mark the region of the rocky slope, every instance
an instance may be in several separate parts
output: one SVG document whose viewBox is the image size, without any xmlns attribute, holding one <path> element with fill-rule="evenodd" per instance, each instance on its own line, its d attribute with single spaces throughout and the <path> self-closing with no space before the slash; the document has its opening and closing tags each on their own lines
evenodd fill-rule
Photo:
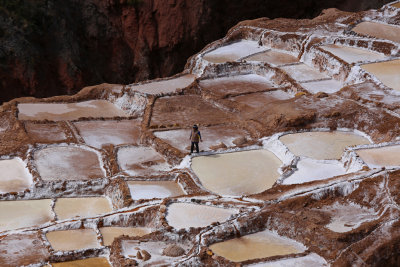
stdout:
<svg viewBox="0 0 400 267">
<path fill-rule="evenodd" d="M 1 0 L 0 8 L 0 103 L 16 97 L 25 96 L 45 97 L 49 96 L 75 93 L 82 87 L 104 82 L 125 84 L 152 78 L 169 76 L 182 70 L 187 58 L 210 42 L 223 36 L 228 29 L 241 20 L 262 17 L 280 17 L 303 18 L 316 16 L 323 8 L 332 7 L 352 11 L 362 10 L 380 6 L 388 0 L 368 0 L 356 1 L 340 0 L 318 1 L 296 1 L 290 0 L 274 1 L 253 0 L 249 1 L 229 0 L 218 1 L 204 0 L 197 1 L 183 0 L 107 0 L 69 0 L 65 1 L 45 0 L 30 1 L 24 0 L 11 1 Z"/>
</svg>

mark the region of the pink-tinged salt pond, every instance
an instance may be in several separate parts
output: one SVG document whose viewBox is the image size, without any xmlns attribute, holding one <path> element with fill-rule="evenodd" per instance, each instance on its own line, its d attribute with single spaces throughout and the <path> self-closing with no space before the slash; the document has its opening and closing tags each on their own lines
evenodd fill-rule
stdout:
<svg viewBox="0 0 400 267">
<path fill-rule="evenodd" d="M 116 238 L 122 235 L 131 236 L 129 237 L 136 236 L 143 236 L 150 233 L 151 229 L 150 228 L 140 227 L 101 227 L 100 230 L 103 240 L 104 246 L 111 246 L 111 245 L 115 238 Z"/>
<path fill-rule="evenodd" d="M 223 63 L 231 61 L 235 61 L 239 59 L 250 55 L 256 53 L 266 50 L 267 47 L 259 46 L 258 42 L 254 41 L 244 40 L 224 46 L 218 48 L 210 52 L 206 53 L 202 58 L 213 63 Z"/>
<path fill-rule="evenodd" d="M 389 167 L 400 167 L 400 145 L 395 145 L 393 146 L 388 146 L 376 148 L 362 149 L 356 151 L 356 152 L 368 166 L 372 168 Z"/>
<path fill-rule="evenodd" d="M 13 158 L 15 159 L 0 160 L 0 193 L 13 192 L 18 192 L 23 191 L 31 187 L 32 183 L 32 177 L 27 168 L 25 163 L 19 158 Z"/>
<path fill-rule="evenodd" d="M 400 43 L 400 28 L 399 26 L 391 25 L 375 22 L 369 21 L 364 21 L 366 22 L 362 22 L 355 27 L 353 29 L 354 32 L 364 35 L 372 36 L 377 38 L 390 40 L 395 42 Z"/>
<path fill-rule="evenodd" d="M 315 69 L 305 64 L 298 64 L 296 65 L 284 66 L 280 68 L 283 70 L 295 80 L 299 82 L 302 82 L 315 80 L 326 79 L 330 78 L 330 77 L 323 73 L 322 73 Z"/>
<path fill-rule="evenodd" d="M 383 84 L 395 90 L 400 91 L 400 59 L 395 60 L 376 63 L 366 64 L 361 66 L 363 69 L 377 77 Z"/>
<path fill-rule="evenodd" d="M 101 197 L 92 197 L 88 198 L 61 198 L 57 199 L 54 209 L 58 220 L 72 219 L 78 217 L 93 217 L 102 214 L 111 212 L 112 210 L 111 204 L 108 199 Z"/>
<path fill-rule="evenodd" d="M 127 183 L 130 190 L 130 193 L 133 200 L 145 199 L 162 198 L 173 197 L 187 194 L 178 183 L 174 181 L 128 181 Z"/>
<path fill-rule="evenodd" d="M 105 100 L 92 100 L 76 103 L 22 103 L 18 104 L 18 118 L 21 120 L 48 120 L 52 121 L 75 120 L 84 117 L 104 118 L 121 117 L 127 117 L 128 115 L 123 111 L 113 104 Z"/>
<path fill-rule="evenodd" d="M 256 54 L 245 58 L 246 61 L 253 61 L 266 62 L 273 65 L 278 66 L 289 64 L 297 63 L 299 62 L 298 58 L 294 56 L 287 53 L 275 50 L 268 50 L 268 51 Z"/>
<path fill-rule="evenodd" d="M 164 94 L 171 93 L 175 92 L 178 89 L 182 89 L 188 86 L 192 83 L 193 83 L 196 78 L 196 76 L 192 74 L 188 74 L 175 78 L 166 80 L 158 81 L 137 85 L 133 85 L 129 86 L 129 89 L 143 93 L 150 94 L 155 94 L 153 95 L 164 93 Z"/>
<path fill-rule="evenodd" d="M 331 44 L 333 45 L 329 45 L 321 46 L 322 49 L 329 52 L 338 57 L 342 59 L 348 63 L 352 63 L 368 61 L 373 61 L 382 60 L 387 57 L 384 54 L 376 52 L 361 48 L 339 45 Z"/>
<path fill-rule="evenodd" d="M 77 230 L 68 230 L 48 232 L 46 235 L 46 237 L 54 250 L 59 251 L 69 251 L 85 249 L 96 248 L 100 248 L 100 245 L 98 241 L 96 232 L 92 229 L 79 229 Z"/>
<path fill-rule="evenodd" d="M 305 88 L 309 93 L 315 94 L 319 92 L 322 92 L 330 94 L 334 93 L 338 91 L 343 87 L 342 83 L 333 79 L 329 79 L 331 80 L 314 81 L 314 82 L 301 83 L 301 86 Z"/>
</svg>

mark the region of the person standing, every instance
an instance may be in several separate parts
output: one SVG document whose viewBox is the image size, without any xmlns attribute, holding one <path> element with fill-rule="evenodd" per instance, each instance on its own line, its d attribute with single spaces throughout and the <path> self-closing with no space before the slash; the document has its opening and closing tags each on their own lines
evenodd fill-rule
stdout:
<svg viewBox="0 0 400 267">
<path fill-rule="evenodd" d="M 196 152 L 199 153 L 199 141 L 203 142 L 202 141 L 201 134 L 199 130 L 197 125 L 195 124 L 192 129 L 190 137 L 191 143 L 191 150 L 190 154 L 192 154 L 194 149 L 195 146 L 196 148 Z"/>
</svg>

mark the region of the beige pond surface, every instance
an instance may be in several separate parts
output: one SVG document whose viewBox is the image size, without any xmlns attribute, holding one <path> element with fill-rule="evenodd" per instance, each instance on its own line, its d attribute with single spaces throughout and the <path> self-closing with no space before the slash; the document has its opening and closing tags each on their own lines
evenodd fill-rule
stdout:
<svg viewBox="0 0 400 267">
<path fill-rule="evenodd" d="M 74 123 L 78 130 L 80 135 L 84 140 L 86 144 L 100 149 L 102 146 L 111 144 L 115 145 L 130 144 L 136 144 L 139 142 L 140 134 L 140 120 L 125 120 L 123 121 L 86 121 L 78 122 Z"/>
<path fill-rule="evenodd" d="M 218 48 L 204 55 L 203 59 L 213 63 L 223 63 L 231 61 L 235 61 L 243 57 L 266 50 L 267 47 L 259 46 L 257 41 L 251 41 L 245 40 L 238 42 L 234 43 L 224 46 Z"/>
<path fill-rule="evenodd" d="M 377 38 L 390 40 L 399 43 L 400 41 L 400 27 L 398 26 L 390 25 L 381 23 L 373 22 L 363 22 L 354 27 L 353 30 L 355 32 L 364 35 L 372 36 Z"/>
<path fill-rule="evenodd" d="M 329 94 L 334 93 L 338 91 L 343 87 L 342 83 L 333 79 L 329 80 L 325 80 L 312 82 L 302 83 L 301 82 L 301 86 L 305 88 L 309 93 L 315 94 L 319 92 L 324 92 Z"/>
<path fill-rule="evenodd" d="M 378 63 L 374 63 L 362 65 L 361 67 L 368 72 L 369 72 L 374 75 L 385 85 L 395 90 L 400 91 L 400 60 L 398 59 L 396 60 L 389 61 Z"/>
<path fill-rule="evenodd" d="M 44 200 L 8 201 L 0 201 L 0 231 L 10 230 L 19 228 L 37 226 L 48 222 L 52 220 L 53 216 L 51 208 L 52 201 L 49 199 L 43 199 Z"/>
<path fill-rule="evenodd" d="M 326 260 L 315 253 L 312 253 L 305 256 L 301 257 L 290 258 L 274 260 L 275 261 L 264 262 L 247 265 L 245 266 L 252 267 L 326 267 L 330 266 L 326 261 Z"/>
<path fill-rule="evenodd" d="M 180 185 L 174 181 L 129 181 L 128 184 L 130 191 L 131 196 L 133 200 L 145 199 L 162 198 L 173 197 L 182 195 L 186 194 Z"/>
<path fill-rule="evenodd" d="M 229 209 L 208 206 L 188 203 L 174 203 L 168 206 L 166 219 L 169 225 L 177 229 L 180 229 L 194 227 L 205 227 L 215 222 L 222 222 L 226 221 L 229 217 L 237 212 L 237 211 Z"/>
<path fill-rule="evenodd" d="M 251 151 L 238 152 L 197 157 L 192 159 L 192 168 L 205 188 L 220 195 L 231 195 L 235 196 L 256 194 L 271 188 L 279 176 L 278 169 L 282 163 L 274 154 L 266 150 L 255 150 Z"/>
<path fill-rule="evenodd" d="M 372 168 L 389 167 L 396 167 L 400 166 L 400 145 L 393 146 L 389 146 L 377 148 L 361 149 L 356 151 L 357 153 L 368 166 Z"/>
<path fill-rule="evenodd" d="M 117 160 L 120 167 L 123 171 L 129 175 L 135 176 L 142 175 L 150 175 L 162 171 L 167 171 L 169 168 L 169 166 L 165 159 L 156 151 L 150 147 L 137 147 L 131 146 L 129 147 L 124 147 L 119 149 L 117 155 Z"/>
<path fill-rule="evenodd" d="M 298 58 L 292 55 L 282 52 L 274 50 L 271 50 L 264 52 L 253 55 L 246 58 L 244 59 L 247 61 L 256 61 L 265 62 L 278 66 L 287 64 L 291 64 L 299 62 Z"/>
<path fill-rule="evenodd" d="M 22 160 L 18 158 L 6 160 L 0 160 L 0 193 L 13 192 L 18 192 L 23 191 L 28 188 L 32 185 L 32 177 L 25 165 L 25 164 Z"/>
<path fill-rule="evenodd" d="M 320 160 L 340 159 L 346 147 L 347 147 L 371 143 L 367 139 L 359 135 L 349 132 L 340 132 L 337 131 L 333 132 L 308 132 L 284 135 L 285 136 L 280 137 L 280 141 L 289 148 L 289 150 L 297 156 L 304 156 L 315 159 Z"/>
<path fill-rule="evenodd" d="M 106 258 L 90 258 L 88 259 L 87 259 L 72 261 L 56 263 L 52 263 L 50 264 L 54 267 L 111 267 L 110 263 L 109 262 Z"/>
<path fill-rule="evenodd" d="M 330 77 L 309 66 L 305 64 L 299 64 L 297 65 L 284 66 L 280 68 L 291 76 L 291 77 L 297 81 L 302 82 L 314 80 L 325 79 L 329 78 Z"/>
<path fill-rule="evenodd" d="M 105 176 L 104 170 L 101 168 L 98 154 L 92 151 L 80 147 L 70 146 L 59 146 L 53 147 L 45 148 L 34 153 L 34 159 L 40 175 L 43 180 L 86 180 L 94 178 L 100 178 Z"/>
<path fill-rule="evenodd" d="M 280 255 L 286 255 L 296 253 L 300 253 L 305 251 L 305 247 L 301 244 L 293 240 L 286 238 L 280 236 L 267 230 L 264 231 L 248 235 L 222 242 L 211 245 L 210 248 L 216 255 L 221 256 L 231 261 L 236 262 L 269 257 Z"/>
<path fill-rule="evenodd" d="M 62 141 L 66 140 L 67 136 L 63 128 L 57 123 L 42 123 L 44 124 L 35 123 L 28 121 L 26 122 L 25 123 L 25 128 L 29 136 L 35 140 L 36 142 L 43 143 L 50 143 Z"/>
<path fill-rule="evenodd" d="M 399 8 L 400 8 L 400 2 L 398 2 L 391 5 L 394 7 Z"/>
<path fill-rule="evenodd" d="M 18 104 L 18 111 L 19 109 L 18 118 L 21 120 L 48 120 L 52 121 L 75 120 L 84 117 L 90 117 L 101 118 L 99 117 L 109 118 L 119 116 L 124 117 L 129 116 L 124 112 L 113 104 L 105 100 L 92 100 L 76 103 L 22 103 Z"/>
<path fill-rule="evenodd" d="M 46 237 L 54 250 L 59 251 L 68 251 L 84 249 L 95 248 L 101 248 L 97 238 L 96 232 L 92 229 L 79 229 L 77 230 L 70 230 L 47 232 Z"/>
<path fill-rule="evenodd" d="M 152 82 L 144 84 L 139 85 L 135 85 L 128 87 L 132 90 L 137 91 L 144 93 L 151 94 L 172 93 L 176 91 L 177 89 L 181 89 L 186 87 L 193 83 L 196 78 L 196 76 L 192 74 L 188 74 L 179 77 L 167 80 Z"/>
<path fill-rule="evenodd" d="M 108 199 L 100 197 L 91 197 L 89 198 L 61 198 L 57 199 L 54 209 L 58 220 L 62 220 L 69 219 L 77 217 L 91 217 L 106 213 L 113 211 L 111 205 Z"/>
<path fill-rule="evenodd" d="M 372 51 L 365 49 L 353 47 L 332 44 L 332 45 L 321 46 L 322 49 L 329 52 L 338 57 L 349 63 L 353 63 L 365 61 L 372 61 L 381 60 L 387 57 L 383 54 Z"/>
<path fill-rule="evenodd" d="M 143 236 L 150 233 L 151 229 L 150 228 L 140 227 L 102 227 L 101 226 L 100 231 L 103 237 L 103 241 L 105 246 L 111 246 L 111 245 L 115 238 L 116 238 L 122 235 L 126 235 L 131 237 L 134 236 Z"/>
</svg>

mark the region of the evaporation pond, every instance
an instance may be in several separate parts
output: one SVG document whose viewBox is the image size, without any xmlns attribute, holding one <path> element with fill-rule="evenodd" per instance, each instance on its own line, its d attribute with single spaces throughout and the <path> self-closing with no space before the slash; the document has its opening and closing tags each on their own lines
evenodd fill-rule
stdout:
<svg viewBox="0 0 400 267">
<path fill-rule="evenodd" d="M 400 27 L 398 26 L 391 25 L 380 23 L 375 22 L 371 22 L 367 21 L 369 22 L 363 22 L 359 24 L 355 27 L 353 29 L 354 32 L 364 35 L 366 35 L 389 40 L 393 41 L 397 43 L 400 43 Z"/>
<path fill-rule="evenodd" d="M 319 92 L 322 92 L 330 94 L 334 93 L 340 90 L 343 86 L 344 85 L 340 82 L 332 79 L 331 80 L 313 81 L 314 82 L 301 83 L 301 86 L 305 88 L 309 93 L 315 94 Z"/>
<path fill-rule="evenodd" d="M 304 156 L 319 160 L 340 159 L 344 150 L 348 147 L 370 143 L 367 138 L 361 136 L 350 132 L 342 132 L 336 131 L 334 132 L 308 132 L 284 135 L 285 136 L 280 137 L 280 141 L 289 148 L 289 150 L 297 156 Z"/>
<path fill-rule="evenodd" d="M 22 160 L 18 158 L 13 158 L 15 159 L 0 160 L 0 193 L 13 192 L 18 192 L 23 191 L 28 188 L 32 185 L 32 177 L 27 168 L 25 164 Z"/>
<path fill-rule="evenodd" d="M 111 245 L 115 238 L 124 235 L 132 237 L 135 236 L 143 236 L 150 233 L 151 229 L 150 228 L 140 227 L 103 227 L 99 229 L 102 235 L 103 239 L 103 241 L 105 246 L 111 246 Z"/>
<path fill-rule="evenodd" d="M 182 195 L 186 195 L 182 188 L 177 182 L 171 181 L 128 181 L 128 186 L 130 190 L 131 196 L 133 200 L 145 199 L 162 198 L 173 197 Z"/>
<path fill-rule="evenodd" d="M 238 212 L 235 210 L 209 206 L 187 203 L 174 203 L 168 206 L 166 219 L 169 225 L 177 229 L 180 229 L 194 227 L 205 227 L 212 224 L 214 222 L 222 222 L 226 221 L 229 217 Z"/>
<path fill-rule="evenodd" d="M 56 263 L 52 263 L 50 264 L 54 267 L 111 267 L 110 263 L 109 262 L 106 258 L 88 258 L 90 259 L 85 259 L 81 260 L 71 261 Z"/>
<path fill-rule="evenodd" d="M 140 120 L 124 120 L 122 121 L 83 121 L 74 123 L 78 130 L 80 135 L 84 140 L 86 144 L 100 149 L 102 146 L 107 145 L 137 144 L 139 142 L 140 134 Z"/>
<path fill-rule="evenodd" d="M 321 46 L 322 49 L 329 52 L 338 57 L 349 63 L 353 63 L 367 61 L 372 61 L 381 60 L 385 58 L 386 57 L 384 54 L 364 49 L 353 47 L 339 45 L 335 45 L 331 45 Z"/>
<path fill-rule="evenodd" d="M 100 165 L 99 155 L 93 150 L 85 149 L 81 147 L 69 146 L 58 146 L 54 147 L 50 147 L 34 152 L 34 160 L 40 175 L 43 180 L 85 180 L 104 177 L 105 173 L 103 169 Z"/>
<path fill-rule="evenodd" d="M 115 117 L 124 117 L 128 116 L 126 113 L 113 104 L 105 100 L 90 100 L 92 101 L 87 101 L 75 103 L 22 103 L 18 104 L 18 111 L 19 109 L 18 118 L 21 120 L 48 120 L 52 121 L 75 120 L 84 117 L 106 118 Z"/>
<path fill-rule="evenodd" d="M 297 81 L 302 82 L 314 80 L 326 79 L 330 77 L 326 75 L 309 66 L 305 64 L 299 64 L 297 65 L 293 65 L 281 67 L 284 71 L 288 73 L 291 77 Z"/>
<path fill-rule="evenodd" d="M 396 60 L 388 61 L 377 63 L 366 64 L 361 66 L 363 69 L 377 77 L 383 84 L 395 90 L 400 91 L 400 60 L 398 59 Z"/>
<path fill-rule="evenodd" d="M 169 170 L 169 166 L 165 159 L 156 151 L 150 147 L 137 147 L 132 146 L 128 147 L 123 147 L 119 149 L 117 155 L 118 163 L 121 169 L 129 175 L 135 176 L 136 175 L 149 175 L 156 172 L 165 171 Z"/>
<path fill-rule="evenodd" d="M 264 262 L 247 265 L 247 267 L 301 267 L 311 267 L 315 266 L 322 267 L 328 267 L 329 265 L 324 258 L 320 257 L 317 253 L 312 253 L 302 257 L 287 258 Z"/>
<path fill-rule="evenodd" d="M 389 146 L 377 148 L 364 149 L 356 150 L 357 153 L 369 167 L 373 168 L 388 167 L 396 167 L 400 166 L 400 145 L 393 146 Z"/>
<path fill-rule="evenodd" d="M 294 56 L 287 53 L 282 52 L 274 50 L 268 50 L 268 51 L 256 54 L 245 58 L 246 61 L 255 61 L 266 62 L 277 66 L 296 63 L 299 62 L 298 58 Z"/>
<path fill-rule="evenodd" d="M 166 80 L 158 81 L 137 85 L 133 85 L 129 86 L 130 89 L 136 91 L 149 94 L 174 93 L 177 89 L 181 89 L 186 87 L 193 83 L 196 77 L 196 76 L 192 74 L 188 74 L 175 78 Z"/>
<path fill-rule="evenodd" d="M 92 197 L 88 198 L 58 198 L 55 204 L 54 210 L 57 216 L 58 220 L 62 220 L 69 219 L 77 217 L 93 217 L 102 214 L 111 212 L 112 208 L 110 203 L 108 199 L 101 197 Z"/>
<path fill-rule="evenodd" d="M 202 57 L 206 60 L 213 63 L 224 63 L 230 61 L 235 61 L 243 57 L 266 50 L 266 48 L 262 46 L 259 46 L 258 42 L 254 41 L 244 40 L 224 46 L 218 48 L 210 52 L 207 53 Z"/>
<path fill-rule="evenodd" d="M 100 248 L 99 240 L 98 242 L 97 237 L 96 232 L 92 229 L 80 229 L 76 230 L 68 230 L 48 232 L 46 235 L 46 237 L 54 250 L 59 251 L 68 251 L 84 249 L 96 248 Z"/>
<path fill-rule="evenodd" d="M 10 230 L 19 228 L 37 226 L 48 222 L 52 220 L 53 216 L 51 207 L 52 201 L 49 199 L 45 199 L 41 200 L 34 200 L 12 201 L 0 201 L 0 231 Z"/>
<path fill-rule="evenodd" d="M 259 193 L 271 188 L 279 176 L 278 169 L 282 163 L 274 154 L 266 150 L 255 150 L 251 151 L 247 151 L 196 157 L 192 159 L 192 168 L 205 188 L 215 193 L 222 195 L 230 195 L 234 196 L 249 195 Z"/>
<path fill-rule="evenodd" d="M 211 245 L 210 248 L 216 255 L 221 256 L 231 261 L 236 262 L 269 257 L 281 255 L 285 255 L 304 252 L 305 248 L 302 244 L 290 239 L 278 235 L 272 232 L 266 230 L 264 231 L 248 235 L 222 242 Z"/>
</svg>

